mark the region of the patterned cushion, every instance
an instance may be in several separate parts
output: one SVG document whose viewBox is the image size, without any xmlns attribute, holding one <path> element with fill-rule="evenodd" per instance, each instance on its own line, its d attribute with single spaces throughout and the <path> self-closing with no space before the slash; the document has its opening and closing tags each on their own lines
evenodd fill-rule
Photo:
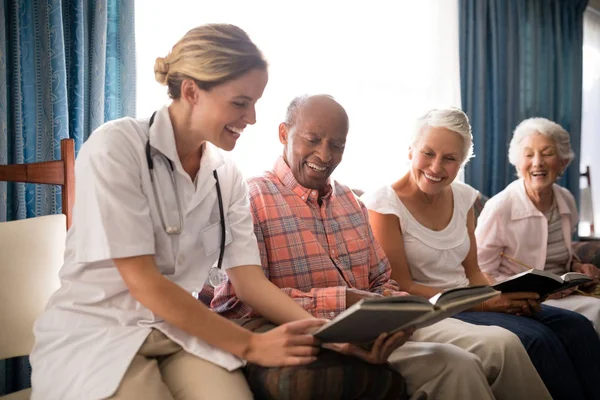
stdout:
<svg viewBox="0 0 600 400">
<path fill-rule="evenodd" d="M 307 365 L 281 368 L 270 368 L 248 363 L 244 370 L 245 375 L 256 399 L 275 400 L 282 400 L 291 399 L 298 400 L 321 399 L 407 399 L 405 382 L 402 376 L 389 365 L 375 365 L 367 363 L 355 357 L 347 356 L 328 350 L 322 350 L 317 361 Z M 264 319 L 259 318 L 237 322 L 251 331 L 265 332 L 276 327 Z"/>
</svg>

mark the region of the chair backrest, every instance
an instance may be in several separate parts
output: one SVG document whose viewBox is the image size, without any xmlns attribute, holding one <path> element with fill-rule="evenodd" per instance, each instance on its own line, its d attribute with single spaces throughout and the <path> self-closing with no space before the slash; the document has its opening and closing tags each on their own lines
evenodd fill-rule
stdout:
<svg viewBox="0 0 600 400">
<path fill-rule="evenodd" d="M 66 216 L 66 227 L 70 227 L 72 220 L 72 209 L 75 198 L 75 177 L 74 170 L 75 162 L 74 139 L 63 139 L 61 142 L 61 159 L 53 161 L 41 162 L 25 164 L 0 165 L 0 181 L 51 184 L 62 186 L 62 208 L 63 212 Z"/>
<path fill-rule="evenodd" d="M 66 235 L 66 216 L 61 214 L 0 223 L 0 332 L 0 359 L 28 355 L 34 343 L 32 328 L 35 320 L 42 312 L 51 294 L 59 288 L 58 272 L 63 263 Z"/>
</svg>

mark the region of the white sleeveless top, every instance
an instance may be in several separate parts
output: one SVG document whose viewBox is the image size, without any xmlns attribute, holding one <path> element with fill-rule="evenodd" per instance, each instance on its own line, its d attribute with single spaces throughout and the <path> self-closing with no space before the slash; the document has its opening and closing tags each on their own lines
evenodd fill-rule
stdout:
<svg viewBox="0 0 600 400">
<path fill-rule="evenodd" d="M 403 235 L 405 251 L 411 277 L 415 283 L 442 289 L 461 287 L 470 285 L 462 263 L 466 257 L 470 248 L 470 243 L 467 227 L 467 216 L 469 211 L 478 195 L 478 191 L 468 185 L 454 181 L 451 185 L 454 201 L 454 211 L 450 222 L 442 231 L 434 231 L 420 224 L 403 204 L 391 186 L 385 186 L 373 192 L 364 194 L 361 199 L 368 209 L 383 214 L 392 214 L 398 217 Z"/>
</svg>

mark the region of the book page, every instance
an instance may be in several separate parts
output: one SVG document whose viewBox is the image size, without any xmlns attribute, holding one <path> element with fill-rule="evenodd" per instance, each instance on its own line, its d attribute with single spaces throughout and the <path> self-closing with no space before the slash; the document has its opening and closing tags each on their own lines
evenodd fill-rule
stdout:
<svg viewBox="0 0 600 400">
<path fill-rule="evenodd" d="M 469 301 L 483 295 L 485 297 L 488 293 L 493 295 L 500 294 L 490 286 L 479 285 L 477 286 L 471 286 L 447 290 L 431 298 L 430 302 L 440 308 L 445 308 L 452 307 L 453 304 L 460 305 L 465 301 Z"/>
<path fill-rule="evenodd" d="M 373 297 L 365 298 L 361 300 L 361 304 L 399 304 L 399 303 L 403 304 L 408 303 L 424 304 L 431 305 L 428 299 L 424 297 L 412 295 L 406 295 L 404 296 L 391 296 Z"/>
<path fill-rule="evenodd" d="M 584 274 L 576 272 L 569 272 L 564 274 L 560 277 L 562 278 L 564 282 L 570 282 L 578 280 L 586 281 L 590 281 L 594 279 Z"/>
</svg>

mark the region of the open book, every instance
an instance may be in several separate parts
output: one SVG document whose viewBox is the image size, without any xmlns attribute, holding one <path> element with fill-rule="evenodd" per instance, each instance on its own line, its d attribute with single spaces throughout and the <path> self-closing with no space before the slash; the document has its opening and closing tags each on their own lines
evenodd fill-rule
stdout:
<svg viewBox="0 0 600 400">
<path fill-rule="evenodd" d="M 585 274 L 574 272 L 569 272 L 560 276 L 550 272 L 536 269 L 532 269 L 527 271 L 517 274 L 493 286 L 495 289 L 504 293 L 521 292 L 533 292 L 538 293 L 541 297 L 592 281 L 593 279 Z"/>
<path fill-rule="evenodd" d="M 500 293 L 489 286 L 473 286 L 447 290 L 429 299 L 423 297 L 410 295 L 391 297 L 365 298 L 353 305 L 315 332 L 315 336 L 324 342 L 335 342 L 366 343 L 375 339 L 382 333 L 386 332 L 391 333 L 396 331 L 413 327 L 418 328 L 428 326 L 462 311 L 466 310 Z"/>
</svg>

